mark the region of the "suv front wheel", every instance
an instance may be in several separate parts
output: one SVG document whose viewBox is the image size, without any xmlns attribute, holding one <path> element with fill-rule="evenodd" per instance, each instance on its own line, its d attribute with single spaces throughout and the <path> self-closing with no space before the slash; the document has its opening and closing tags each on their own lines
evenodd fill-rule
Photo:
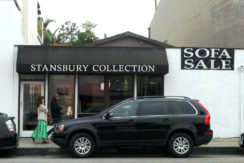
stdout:
<svg viewBox="0 0 244 163">
<path fill-rule="evenodd" d="M 77 134 L 72 137 L 69 144 L 69 149 L 74 155 L 78 157 L 83 158 L 91 156 L 94 151 L 95 147 L 95 143 L 92 137 L 89 135 L 85 133 L 79 133 L 81 134 Z"/>
<path fill-rule="evenodd" d="M 193 147 L 193 141 L 191 137 L 187 134 L 183 133 L 176 133 L 170 138 L 168 146 L 168 151 L 169 149 L 170 154 L 176 157 L 187 157 L 192 153 Z"/>
</svg>

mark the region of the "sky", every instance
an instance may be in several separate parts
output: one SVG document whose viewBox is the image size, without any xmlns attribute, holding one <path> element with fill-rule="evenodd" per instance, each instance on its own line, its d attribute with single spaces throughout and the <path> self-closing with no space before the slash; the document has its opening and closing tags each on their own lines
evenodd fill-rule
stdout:
<svg viewBox="0 0 244 163">
<path fill-rule="evenodd" d="M 149 27 L 155 11 L 155 0 L 38 0 L 40 4 L 43 18 L 48 18 L 53 19 L 57 22 L 50 25 L 49 28 L 53 31 L 66 21 L 70 20 L 78 25 L 87 21 L 97 24 L 95 29 L 95 33 L 100 39 L 104 38 L 105 32 L 108 37 L 128 31 L 129 31 L 148 37 L 148 27 Z"/>
</svg>

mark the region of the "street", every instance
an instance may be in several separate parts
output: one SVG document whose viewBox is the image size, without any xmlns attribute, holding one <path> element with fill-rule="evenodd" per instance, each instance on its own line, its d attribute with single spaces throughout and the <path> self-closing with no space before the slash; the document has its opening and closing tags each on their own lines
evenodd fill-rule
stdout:
<svg viewBox="0 0 244 163">
<path fill-rule="evenodd" d="M 23 148 L 16 151 L 10 152 L 0 152 L 0 163 L 62 163 L 83 163 L 81 162 L 88 163 L 163 163 L 224 163 L 242 163 L 244 159 L 244 151 L 240 149 L 234 147 L 234 148 L 223 147 L 223 148 L 203 148 L 196 148 L 190 157 L 186 158 L 173 158 L 161 152 L 156 148 L 147 148 L 143 149 L 137 148 L 126 148 L 118 150 L 112 148 L 107 150 L 106 149 L 102 149 L 93 156 L 89 158 L 85 158 L 81 159 L 74 157 L 68 151 L 50 150 L 45 153 L 44 151 L 45 149 L 38 148 L 39 153 L 33 149 L 32 151 Z M 222 151 L 225 150 L 225 152 Z"/>
<path fill-rule="evenodd" d="M 32 156 L 24 157 L 18 157 L 4 158 L 0 159 L 0 163 L 57 163 L 72 163 L 104 163 L 163 163 L 215 163 L 242 163 L 244 158 L 244 155 L 205 155 L 201 156 L 197 155 L 195 155 L 188 158 L 180 159 L 172 158 L 164 156 L 160 157 L 159 156 L 151 157 L 146 156 L 148 157 L 143 156 L 139 157 L 115 157 L 117 158 L 109 157 L 94 157 L 86 159 L 81 159 L 69 157 L 51 156 L 39 157 L 41 156 L 31 157 Z"/>
</svg>

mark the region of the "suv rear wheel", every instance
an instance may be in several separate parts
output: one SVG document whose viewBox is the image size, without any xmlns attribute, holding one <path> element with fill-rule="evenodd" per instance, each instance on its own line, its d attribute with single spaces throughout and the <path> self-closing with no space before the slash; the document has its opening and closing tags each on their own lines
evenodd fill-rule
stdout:
<svg viewBox="0 0 244 163">
<path fill-rule="evenodd" d="M 187 134 L 183 133 L 176 133 L 170 138 L 168 146 L 168 151 L 169 149 L 170 154 L 176 157 L 187 157 L 192 153 L 193 147 L 193 141 L 191 137 Z"/>
<path fill-rule="evenodd" d="M 83 158 L 91 156 L 94 151 L 95 147 L 95 143 L 92 137 L 89 135 L 85 133 L 79 133 L 81 134 L 77 134 L 72 137 L 69 144 L 69 149 L 74 155 L 78 157 Z"/>
</svg>

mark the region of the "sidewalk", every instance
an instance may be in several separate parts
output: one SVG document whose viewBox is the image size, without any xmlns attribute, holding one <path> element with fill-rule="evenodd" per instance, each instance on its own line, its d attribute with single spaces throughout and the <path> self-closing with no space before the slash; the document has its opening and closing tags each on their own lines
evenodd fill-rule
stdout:
<svg viewBox="0 0 244 163">
<path fill-rule="evenodd" d="M 240 149 L 238 143 L 238 138 L 214 138 L 209 144 L 205 145 L 203 145 L 194 149 L 193 154 L 194 155 L 243 155 L 244 153 L 244 149 Z M 51 140 L 49 144 L 35 143 L 33 143 L 31 139 L 29 138 L 21 138 L 19 142 L 19 146 L 14 154 L 20 156 L 35 155 L 39 155 L 44 156 L 48 155 L 53 156 L 60 156 L 64 157 L 66 156 L 70 157 L 71 156 L 67 150 L 68 149 L 63 149 L 51 142 Z M 140 150 L 136 149 L 130 149 L 122 150 L 122 153 L 119 153 L 118 150 L 105 148 L 106 149 L 101 149 L 95 154 L 99 157 L 108 156 L 114 157 L 133 156 L 159 156 L 161 155 L 160 151 L 156 148 L 157 149 L 144 149 Z"/>
<path fill-rule="evenodd" d="M 213 138 L 211 142 L 210 143 L 206 145 L 202 145 L 201 147 L 239 147 L 239 142 L 238 144 L 239 138 Z"/>
<path fill-rule="evenodd" d="M 208 147 L 206 148 L 215 147 L 239 147 L 238 142 L 238 138 L 214 138 L 210 143 L 206 145 L 202 145 L 201 147 Z M 50 140 L 49 143 L 50 144 L 42 144 L 41 141 L 34 144 L 30 138 L 21 138 L 19 142 L 19 147 L 17 148 L 60 148 Z"/>
</svg>

